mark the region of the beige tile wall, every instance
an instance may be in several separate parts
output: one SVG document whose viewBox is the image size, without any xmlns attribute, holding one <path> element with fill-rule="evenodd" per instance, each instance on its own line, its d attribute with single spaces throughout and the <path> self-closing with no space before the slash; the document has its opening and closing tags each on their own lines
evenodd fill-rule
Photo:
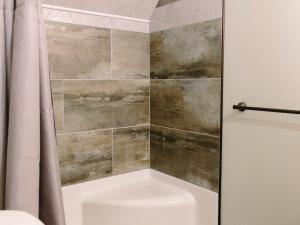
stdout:
<svg viewBox="0 0 300 225">
<path fill-rule="evenodd" d="M 52 87 L 60 161 L 61 176 L 63 185 L 76 183 L 143 169 L 150 167 L 150 113 L 151 115 L 151 168 L 164 172 L 214 191 L 218 191 L 219 169 L 219 134 L 221 71 L 221 19 L 217 19 L 149 34 L 92 27 L 65 23 L 46 22 Z"/>
<path fill-rule="evenodd" d="M 71 184 L 141 169 L 149 168 L 150 153 L 149 138 L 149 122 L 150 54 L 149 35 L 142 33 L 97 28 L 65 23 L 47 22 L 46 25 L 48 42 L 51 78 L 60 162 L 61 175 L 63 184 Z"/>
<path fill-rule="evenodd" d="M 220 114 L 221 92 L 221 66 L 222 44 L 222 19 L 216 19 L 158 32 L 151 34 L 151 157 L 151 168 L 185 180 L 213 191 L 218 191 L 220 151 L 219 147 L 220 137 Z"/>
</svg>

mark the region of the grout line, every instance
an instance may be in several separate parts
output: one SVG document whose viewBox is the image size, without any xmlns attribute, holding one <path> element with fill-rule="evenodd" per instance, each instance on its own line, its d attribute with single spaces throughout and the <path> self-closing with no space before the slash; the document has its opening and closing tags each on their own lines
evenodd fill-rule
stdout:
<svg viewBox="0 0 300 225">
<path fill-rule="evenodd" d="M 75 78 L 71 79 L 51 78 L 51 80 L 55 80 L 70 81 L 136 81 L 134 80 L 140 81 L 144 81 L 148 80 L 153 81 L 186 81 L 184 80 L 190 81 L 207 80 L 221 80 L 221 78 L 206 78 L 188 79 L 150 79 L 146 78 L 126 79 L 99 79 L 93 78 L 89 79 Z"/>
<path fill-rule="evenodd" d="M 129 79 L 98 79 L 94 78 L 88 79 L 80 79 L 82 78 L 76 79 L 77 78 L 71 79 L 64 79 L 58 78 L 60 79 L 55 78 L 51 78 L 51 80 L 56 80 L 61 81 L 59 80 L 66 81 L 133 81 L 137 80 L 138 81 L 143 81 L 141 80 L 145 81 L 150 79 L 146 78 L 145 78 Z"/>
<path fill-rule="evenodd" d="M 147 144 L 149 144 L 148 149 L 149 147 L 149 165 L 148 165 L 150 169 L 151 167 L 151 123 L 149 126 L 149 134 L 148 135 L 149 139 L 149 143 Z"/>
<path fill-rule="evenodd" d="M 172 80 L 176 81 L 185 80 L 192 80 L 190 81 L 197 80 L 221 80 L 221 78 L 211 78 L 204 77 L 200 78 L 189 78 L 179 79 L 181 78 L 173 79 L 164 79 L 158 78 L 160 79 L 154 78 L 155 79 L 151 78 L 151 81 L 159 80 L 160 81 L 166 81 L 171 80 L 172 82 Z"/>
<path fill-rule="evenodd" d="M 190 22 L 186 23 L 183 23 L 179 25 L 174 26 L 169 24 L 168 26 L 163 28 L 163 27 L 160 26 L 160 28 L 153 29 L 152 30 L 150 25 L 153 24 L 156 26 L 158 24 L 163 24 L 158 21 L 152 20 L 149 21 L 149 26 L 150 28 L 149 33 L 151 34 L 155 33 L 168 31 L 173 30 L 179 29 L 183 27 L 188 26 L 199 24 L 200 24 L 212 21 L 221 20 L 222 20 L 222 15 L 220 18 L 219 16 L 217 17 L 213 16 L 215 17 L 208 18 L 204 20 L 203 19 Z"/>
<path fill-rule="evenodd" d="M 205 133 L 197 132 L 196 132 L 185 130 L 178 129 L 169 127 L 161 126 L 153 124 L 151 124 L 151 126 L 160 127 L 158 128 L 163 128 L 171 130 L 179 131 L 184 132 L 195 134 L 199 134 L 204 136 L 215 137 L 220 138 L 220 136 L 213 135 Z"/>
<path fill-rule="evenodd" d="M 135 128 L 148 126 L 151 124 L 142 124 L 140 125 L 133 126 L 121 127 L 106 128 L 102 129 L 94 130 L 81 131 L 67 132 L 58 134 L 58 135 L 62 135 L 77 134 L 82 134 L 91 132 L 104 131 L 109 131 L 113 130 L 122 129 Z"/>
<path fill-rule="evenodd" d="M 114 163 L 113 165 L 114 157 L 114 129 L 111 130 L 112 140 L 112 158 L 111 165 L 112 171 L 112 175 L 114 175 L 113 167 Z"/>
<path fill-rule="evenodd" d="M 111 28 L 110 33 L 110 39 L 111 43 L 110 50 L 110 76 L 112 79 L 113 75 L 113 31 Z"/>
<path fill-rule="evenodd" d="M 64 99 L 65 101 L 64 94 L 64 83 L 65 82 L 61 81 L 62 88 L 61 92 L 62 90 L 62 112 L 63 110 L 62 115 L 62 120 L 63 124 L 62 125 L 62 130 L 64 130 L 65 126 L 65 117 L 64 119 L 65 115 L 65 106 L 64 108 L 65 104 Z"/>
<path fill-rule="evenodd" d="M 149 168 L 151 168 L 151 61 L 150 62 L 150 67 L 149 82 L 149 124 L 150 122 L 149 131 L 149 135 L 148 133 L 149 137 Z M 151 53 L 151 48 L 149 48 L 149 56 Z M 150 45 L 150 40 L 149 43 Z M 151 60 L 151 58 L 149 59 Z"/>
</svg>

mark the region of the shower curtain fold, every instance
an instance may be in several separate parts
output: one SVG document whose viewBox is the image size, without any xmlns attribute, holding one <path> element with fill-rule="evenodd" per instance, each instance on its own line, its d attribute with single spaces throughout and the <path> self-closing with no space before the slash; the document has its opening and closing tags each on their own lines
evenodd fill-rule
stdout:
<svg viewBox="0 0 300 225">
<path fill-rule="evenodd" d="M 0 209 L 22 210 L 37 216 L 47 225 L 64 225 L 65 221 L 62 200 L 56 143 L 53 110 L 50 86 L 47 49 L 41 6 L 39 0 L 0 0 L 0 108 Z"/>
</svg>

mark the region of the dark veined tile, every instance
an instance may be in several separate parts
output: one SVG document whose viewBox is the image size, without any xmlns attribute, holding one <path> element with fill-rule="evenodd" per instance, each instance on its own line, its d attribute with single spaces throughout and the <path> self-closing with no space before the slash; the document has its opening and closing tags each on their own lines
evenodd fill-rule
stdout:
<svg viewBox="0 0 300 225">
<path fill-rule="evenodd" d="M 88 81 L 83 81 L 69 80 L 64 82 L 64 99 L 65 103 L 64 108 L 65 112 L 64 117 L 65 132 L 96 130 L 107 128 L 114 128 L 149 124 L 149 80 L 128 80 Z"/>
<path fill-rule="evenodd" d="M 203 133 L 219 136 L 220 122 L 221 83 L 220 79 L 199 79 L 197 80 L 151 80 L 151 123 L 156 125 Z"/>
<path fill-rule="evenodd" d="M 106 177 L 112 175 L 112 131 L 92 131 L 90 132 L 67 134 L 58 135 L 57 139 L 59 152 L 60 167 L 62 183 L 63 185 L 70 184 Z"/>
<path fill-rule="evenodd" d="M 63 79 L 74 79 L 79 78 L 86 79 L 91 78 L 100 79 L 111 78 L 111 31 L 107 29 L 96 28 L 72 24 L 52 22 L 47 22 L 46 26 L 49 54 L 49 60 L 51 76 L 52 78 Z"/>
<path fill-rule="evenodd" d="M 219 175 L 219 162 L 220 158 L 219 143 L 219 138 L 211 136 L 169 129 L 155 126 L 151 126 L 151 168 L 176 177 L 187 181 L 216 192 L 218 191 Z"/>
<path fill-rule="evenodd" d="M 149 138 L 150 140 L 149 133 L 150 131 L 149 126 L 142 126 L 144 127 L 123 128 L 114 130 L 113 137 L 113 175 L 129 172 L 150 168 L 150 145 Z"/>
<path fill-rule="evenodd" d="M 172 29 L 151 34 L 151 55 L 151 78 L 170 79 L 201 78 L 205 77 L 210 78 L 220 78 L 221 74 L 222 36 L 222 20 L 220 19 L 213 20 Z"/>
</svg>

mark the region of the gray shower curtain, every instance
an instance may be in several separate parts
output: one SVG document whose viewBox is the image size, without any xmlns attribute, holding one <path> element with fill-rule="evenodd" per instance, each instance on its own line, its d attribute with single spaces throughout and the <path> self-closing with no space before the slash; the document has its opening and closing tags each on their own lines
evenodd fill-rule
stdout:
<svg viewBox="0 0 300 225">
<path fill-rule="evenodd" d="M 49 76 L 47 48 L 40 4 L 39 0 L 0 0 L 0 209 L 22 210 L 30 213 L 38 217 L 47 225 L 64 225 L 65 223 L 61 192 L 53 113 Z"/>
</svg>

